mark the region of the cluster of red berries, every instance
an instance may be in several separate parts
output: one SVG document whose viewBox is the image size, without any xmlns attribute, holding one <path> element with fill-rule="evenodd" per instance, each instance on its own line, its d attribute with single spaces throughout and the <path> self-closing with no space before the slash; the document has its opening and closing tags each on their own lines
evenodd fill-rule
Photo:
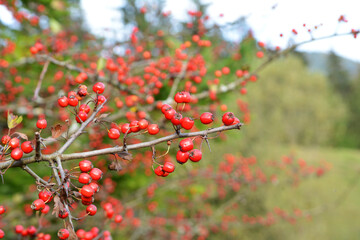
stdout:
<svg viewBox="0 0 360 240">
<path fill-rule="evenodd" d="M 160 130 L 157 124 L 149 124 L 149 123 L 146 119 L 142 119 L 140 120 L 134 120 L 129 123 L 125 123 L 121 125 L 112 124 L 112 129 L 111 127 L 108 131 L 108 137 L 111 139 L 115 140 L 119 138 L 121 133 L 126 134 L 134 133 L 147 129 L 147 132 L 151 135 L 156 135 Z"/>
<path fill-rule="evenodd" d="M 77 92 L 73 91 L 68 92 L 68 96 L 63 96 L 58 99 L 58 102 L 59 106 L 64 108 L 68 106 L 76 107 L 75 112 L 77 113 L 76 118 L 77 123 L 81 123 L 87 120 L 90 110 L 91 110 L 88 104 L 81 104 L 78 108 L 78 109 L 76 108 L 80 104 L 79 103 L 83 98 L 84 97 L 88 95 L 87 87 L 84 85 L 79 85 Z M 93 91 L 97 94 L 97 98 L 93 101 L 99 105 L 105 102 L 106 100 L 105 96 L 101 95 L 104 91 L 105 87 L 104 83 L 100 82 L 97 82 L 93 87 Z M 84 73 L 80 73 L 77 78 L 81 83 L 87 79 L 87 75 Z M 81 82 L 80 80 L 81 77 Z"/>
<path fill-rule="evenodd" d="M 31 141 L 24 141 L 20 146 L 20 141 L 18 137 L 14 137 L 12 138 L 8 135 L 4 135 L 1 139 L 1 143 L 3 146 L 3 150 L 4 156 L 9 149 L 11 152 L 10 154 L 13 159 L 16 160 L 20 160 L 23 156 L 24 153 L 31 153 L 33 150 L 34 149 L 32 144 Z"/>
<path fill-rule="evenodd" d="M 80 229 L 76 231 L 76 234 L 79 239 L 90 240 L 94 239 L 94 238 L 98 239 L 99 231 L 100 230 L 96 227 L 94 227 L 89 231 L 85 231 L 84 229 Z M 109 231 L 105 231 L 102 233 L 103 237 L 99 239 L 105 240 L 109 240 L 112 239 Z M 59 238 L 62 239 L 67 239 L 65 238 Z M 67 230 L 65 229 L 60 229 L 63 230 Z M 58 235 L 59 237 L 59 232 Z"/>
<path fill-rule="evenodd" d="M 34 55 L 44 50 L 44 45 L 41 43 L 38 42 L 33 45 L 35 46 L 30 47 L 30 50 L 31 54 L 35 54 Z"/>
<path fill-rule="evenodd" d="M 159 165 L 154 171 L 156 175 L 164 177 L 168 176 L 170 173 L 174 172 L 175 168 L 175 165 L 173 163 L 169 162 L 165 162 L 164 165 Z"/>
<path fill-rule="evenodd" d="M 88 160 L 83 160 L 79 162 L 79 166 L 81 173 L 78 179 L 79 183 L 84 184 L 80 191 L 82 204 L 87 206 L 86 211 L 88 215 L 92 216 L 96 214 L 97 210 L 96 206 L 91 204 L 94 202 L 94 194 L 98 192 L 99 190 L 99 185 L 96 183 L 91 181 L 98 181 L 102 178 L 103 174 L 103 173 L 100 169 L 96 168 L 94 168 L 92 162 Z"/>
<path fill-rule="evenodd" d="M 33 238 L 35 235 L 37 231 L 36 227 L 32 226 L 30 226 L 26 228 L 24 226 L 20 225 L 16 225 L 15 228 L 15 233 L 22 236 L 23 237 L 25 237 L 30 236 L 28 237 Z"/>
<path fill-rule="evenodd" d="M 198 149 L 193 149 L 194 145 L 193 146 L 193 141 L 191 138 L 187 138 L 182 140 L 181 140 L 179 144 L 179 149 L 181 149 L 177 152 L 176 159 L 178 163 L 183 164 L 187 162 L 189 158 L 192 162 L 197 162 L 201 160 L 202 158 L 202 152 Z"/>
</svg>

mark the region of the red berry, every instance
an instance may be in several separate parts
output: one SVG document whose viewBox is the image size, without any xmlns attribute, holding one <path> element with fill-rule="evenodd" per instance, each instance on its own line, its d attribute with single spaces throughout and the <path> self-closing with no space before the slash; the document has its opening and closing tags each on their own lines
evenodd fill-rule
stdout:
<svg viewBox="0 0 360 240">
<path fill-rule="evenodd" d="M 186 139 L 181 140 L 179 144 L 179 147 L 182 152 L 186 152 L 192 150 L 193 148 L 193 142 L 190 138 L 186 138 Z"/>
<path fill-rule="evenodd" d="M 240 123 L 240 120 L 239 119 L 235 117 L 235 119 L 233 123 L 231 124 L 234 125 Z"/>
<path fill-rule="evenodd" d="M 9 149 L 14 149 L 19 147 L 20 143 L 20 140 L 17 138 L 13 138 L 9 141 L 8 142 L 8 146 L 11 148 Z"/>
<path fill-rule="evenodd" d="M 46 204 L 43 210 L 41 210 L 41 213 L 46 214 L 50 211 L 50 207 L 47 205 Z"/>
<path fill-rule="evenodd" d="M 164 115 L 165 113 L 165 112 L 173 108 L 171 106 L 167 104 L 163 104 L 161 107 L 161 110 Z"/>
<path fill-rule="evenodd" d="M 150 135 L 156 135 L 160 130 L 157 124 L 152 124 L 148 126 L 148 131 Z"/>
<path fill-rule="evenodd" d="M 181 121 L 181 125 L 184 129 L 189 130 L 194 126 L 194 121 L 193 119 L 188 117 L 184 117 Z"/>
<path fill-rule="evenodd" d="M 175 114 L 171 120 L 172 124 L 175 125 L 180 125 L 181 123 L 182 118 L 183 118 L 181 114 L 179 113 L 175 113 Z"/>
<path fill-rule="evenodd" d="M 147 128 L 149 124 L 147 120 L 145 119 L 140 119 L 142 120 L 138 121 L 139 128 L 142 130 Z"/>
<path fill-rule="evenodd" d="M 100 180 L 102 178 L 103 174 L 103 173 L 100 169 L 96 168 L 92 168 L 94 169 L 91 169 L 90 173 L 89 173 L 92 179 L 96 181 Z"/>
<path fill-rule="evenodd" d="M 87 173 L 82 173 L 80 174 L 78 179 L 79 183 L 85 184 L 89 184 L 92 180 L 91 176 Z"/>
<path fill-rule="evenodd" d="M 174 172 L 175 168 L 175 165 L 174 164 L 170 162 L 166 162 L 164 165 L 162 170 L 166 172 L 170 173 Z"/>
<path fill-rule="evenodd" d="M 86 104 L 81 104 L 79 108 L 79 111 L 83 111 L 88 114 L 90 111 L 90 107 Z"/>
<path fill-rule="evenodd" d="M 108 134 L 109 138 L 112 139 L 118 139 L 120 137 L 120 133 L 118 129 L 114 128 L 110 128 L 112 129 L 109 129 Z"/>
<path fill-rule="evenodd" d="M 21 148 L 24 153 L 29 153 L 33 151 L 33 147 L 32 146 L 31 141 L 26 141 L 21 144 Z"/>
<path fill-rule="evenodd" d="M 95 192 L 94 193 L 93 187 L 92 189 L 89 185 L 85 185 L 81 188 L 80 192 L 83 196 L 87 197 L 91 197 L 93 196 Z"/>
<path fill-rule="evenodd" d="M 178 103 L 189 103 L 191 101 L 191 97 L 189 92 L 181 91 L 183 92 L 178 92 L 174 97 L 175 102 Z"/>
<path fill-rule="evenodd" d="M 66 229 L 60 229 L 57 234 L 57 235 L 59 239 L 63 240 L 67 239 L 70 235 L 69 231 Z"/>
<path fill-rule="evenodd" d="M 131 128 L 131 132 L 136 132 L 140 131 L 140 126 L 139 128 L 138 121 L 136 120 L 132 121 L 131 120 L 129 127 Z"/>
<path fill-rule="evenodd" d="M 164 114 L 166 119 L 171 120 L 174 116 L 176 113 L 176 111 L 172 108 L 166 111 L 165 112 Z"/>
<path fill-rule="evenodd" d="M 155 174 L 159 176 L 163 176 L 165 172 L 162 170 L 162 166 L 158 166 L 154 171 Z"/>
<path fill-rule="evenodd" d="M 98 94 L 102 94 L 104 91 L 105 87 L 104 83 L 100 82 L 97 82 L 93 87 L 93 91 Z"/>
<path fill-rule="evenodd" d="M 15 160 L 19 160 L 21 159 L 23 155 L 23 151 L 19 148 L 16 148 L 12 150 L 11 153 L 11 157 Z"/>
<path fill-rule="evenodd" d="M 16 225 L 15 227 L 15 231 L 17 234 L 21 234 L 24 229 L 25 228 L 21 225 Z"/>
<path fill-rule="evenodd" d="M 190 151 L 189 155 L 189 159 L 194 162 L 196 162 L 200 161 L 202 157 L 202 153 L 201 151 L 197 149 L 194 149 Z"/>
<path fill-rule="evenodd" d="M 93 205 L 89 205 L 86 209 L 87 214 L 91 216 L 95 215 L 97 211 L 97 207 L 96 206 L 92 204 Z"/>
<path fill-rule="evenodd" d="M 85 122 L 86 121 L 88 117 L 87 113 L 83 111 L 79 111 L 78 115 L 76 117 L 76 121 L 79 123 Z"/>
<path fill-rule="evenodd" d="M 36 124 L 36 126 L 40 129 L 45 129 L 47 127 L 47 123 L 46 119 L 39 119 Z"/>
<path fill-rule="evenodd" d="M 234 114 L 230 112 L 226 112 L 226 114 L 225 112 L 222 118 L 222 122 L 227 126 L 230 125 L 234 122 L 235 118 Z"/>
<path fill-rule="evenodd" d="M 97 99 L 97 104 L 99 105 L 103 104 L 106 100 L 105 96 L 101 95 L 99 95 Z"/>
<path fill-rule="evenodd" d="M 89 172 L 93 167 L 93 165 L 91 161 L 87 160 L 83 160 L 79 162 L 79 166 L 81 171 L 84 172 Z"/>
<path fill-rule="evenodd" d="M 213 122 L 214 118 L 213 114 L 209 112 L 204 112 L 206 113 L 202 113 L 200 117 L 200 121 L 204 124 L 209 124 Z"/>
<path fill-rule="evenodd" d="M 122 125 L 121 128 L 122 133 L 129 133 L 127 134 L 131 133 L 131 131 L 130 124 L 128 123 L 126 123 Z"/>
<path fill-rule="evenodd" d="M 36 211 L 37 211 L 41 210 L 45 208 L 45 202 L 41 199 L 37 199 L 32 203 L 31 208 Z"/>
<path fill-rule="evenodd" d="M 4 238 L 5 234 L 3 230 L 1 228 L 0 230 L 0 239 Z"/>
<path fill-rule="evenodd" d="M 69 101 L 67 97 L 65 96 L 62 97 L 58 99 L 58 103 L 60 107 L 67 107 L 69 103 Z"/>
<path fill-rule="evenodd" d="M 94 191 L 95 193 L 99 191 L 99 185 L 97 183 L 93 182 L 92 181 L 89 185 Z"/>
<path fill-rule="evenodd" d="M 35 235 L 35 234 L 37 230 L 34 226 L 29 226 L 27 229 L 27 233 L 30 235 Z"/>
<path fill-rule="evenodd" d="M 77 95 L 70 95 L 68 98 L 68 103 L 69 105 L 74 107 L 77 106 L 79 101 L 77 97 L 75 96 Z"/>
<path fill-rule="evenodd" d="M 182 152 L 180 149 L 177 153 L 176 158 L 177 162 L 181 164 L 183 164 L 187 162 L 189 157 L 189 152 Z"/>
<path fill-rule="evenodd" d="M 46 190 L 41 190 L 43 191 L 40 191 L 38 195 L 40 200 L 41 198 L 45 203 L 50 202 L 53 198 L 52 193 L 50 191 Z"/>
<path fill-rule="evenodd" d="M 6 145 L 11 139 L 11 137 L 7 135 L 4 135 L 1 139 L 1 143 L 4 145 Z"/>
<path fill-rule="evenodd" d="M 63 219 L 67 218 L 69 214 L 67 210 L 65 209 L 61 210 L 60 209 L 58 216 L 59 218 Z"/>
<path fill-rule="evenodd" d="M 6 212 L 6 208 L 4 206 L 0 205 L 0 215 L 4 214 Z"/>
<path fill-rule="evenodd" d="M 123 219 L 122 215 L 116 215 L 114 219 L 114 220 L 116 223 L 120 223 L 124 220 Z"/>
</svg>

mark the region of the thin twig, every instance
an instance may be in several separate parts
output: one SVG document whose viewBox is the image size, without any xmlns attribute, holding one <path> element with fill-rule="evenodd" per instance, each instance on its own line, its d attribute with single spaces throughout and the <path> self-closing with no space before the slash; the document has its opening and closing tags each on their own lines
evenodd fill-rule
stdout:
<svg viewBox="0 0 360 240">
<path fill-rule="evenodd" d="M 45 185 L 48 185 L 48 183 L 43 179 L 39 176 L 27 166 L 25 164 L 22 168 L 33 177 L 37 180 L 36 181 L 40 182 Z"/>
<path fill-rule="evenodd" d="M 36 89 L 35 88 L 33 99 L 34 101 L 38 99 L 40 90 L 41 88 L 42 82 L 48 69 L 50 62 L 51 61 L 47 60 L 44 65 L 41 73 L 39 79 Z"/>
</svg>

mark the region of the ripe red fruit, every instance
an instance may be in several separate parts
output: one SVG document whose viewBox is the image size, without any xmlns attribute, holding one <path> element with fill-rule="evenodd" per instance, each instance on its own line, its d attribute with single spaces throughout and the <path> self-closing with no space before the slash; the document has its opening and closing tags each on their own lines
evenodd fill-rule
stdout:
<svg viewBox="0 0 360 240">
<path fill-rule="evenodd" d="M 118 129 L 114 128 L 110 128 L 112 129 L 109 129 L 108 134 L 109 138 L 112 139 L 118 139 L 120 137 L 120 133 Z"/>
<path fill-rule="evenodd" d="M 78 179 L 79 183 L 85 184 L 89 184 L 92 180 L 91 176 L 87 173 L 82 173 L 80 174 Z"/>
<path fill-rule="evenodd" d="M 202 157 L 202 153 L 201 151 L 197 149 L 194 149 L 190 151 L 189 155 L 189 159 L 194 162 L 196 162 L 200 161 Z"/>
<path fill-rule="evenodd" d="M 154 171 L 155 174 L 159 176 L 163 176 L 165 172 L 163 171 L 162 166 L 158 166 Z"/>
<path fill-rule="evenodd" d="M 59 218 L 64 219 L 67 217 L 68 217 L 69 214 L 67 210 L 65 208 L 64 210 L 60 210 L 58 216 Z"/>
<path fill-rule="evenodd" d="M 80 191 L 81 195 L 85 196 L 86 197 L 91 197 L 93 196 L 95 192 L 94 192 L 93 188 L 92 188 L 88 185 L 84 185 L 81 189 Z"/>
<path fill-rule="evenodd" d="M 99 105 L 103 104 L 106 100 L 105 96 L 101 95 L 99 95 L 97 99 L 97 104 Z"/>
<path fill-rule="evenodd" d="M 247 93 L 247 89 L 245 88 L 241 88 L 240 91 L 241 94 L 244 95 Z"/>
<path fill-rule="evenodd" d="M 41 213 L 46 214 L 50 211 L 50 207 L 47 205 L 46 204 L 43 210 L 41 210 Z"/>
<path fill-rule="evenodd" d="M 214 121 L 214 117 L 212 113 L 208 112 L 204 112 L 206 113 L 202 113 L 200 117 L 200 121 L 204 124 L 209 124 L 213 122 Z"/>
<path fill-rule="evenodd" d="M 103 174 L 103 173 L 100 169 L 96 168 L 92 168 L 94 169 L 91 169 L 90 173 L 89 173 L 92 179 L 96 181 L 100 180 L 102 178 Z"/>
<path fill-rule="evenodd" d="M 68 98 L 65 96 L 62 97 L 58 99 L 58 103 L 60 107 L 67 107 L 69 103 Z"/>
<path fill-rule="evenodd" d="M 86 121 L 88 117 L 87 113 L 83 111 L 79 111 L 78 115 L 76 117 L 76 121 L 79 123 L 85 122 Z"/>
<path fill-rule="evenodd" d="M 189 152 L 183 152 L 180 150 L 177 152 L 176 159 L 179 164 L 183 164 L 187 162 L 189 157 Z"/>
<path fill-rule="evenodd" d="M 142 120 L 138 121 L 139 128 L 142 130 L 147 128 L 149 124 L 147 120 L 145 119 L 140 119 Z"/>
<path fill-rule="evenodd" d="M 69 105 L 74 107 L 77 106 L 79 101 L 77 97 L 75 96 L 77 95 L 70 95 L 68 98 L 68 103 Z"/>
<path fill-rule="evenodd" d="M 91 161 L 87 160 L 83 160 L 79 162 L 79 166 L 81 171 L 84 172 L 89 172 L 93 167 L 93 165 Z"/>
<path fill-rule="evenodd" d="M 66 229 L 60 229 L 57 234 L 57 235 L 59 239 L 63 240 L 67 239 L 70 235 L 69 231 Z"/>
<path fill-rule="evenodd" d="M 97 211 L 97 207 L 96 206 L 92 204 L 93 205 L 89 205 L 86 209 L 87 214 L 91 216 L 95 215 Z"/>
<path fill-rule="evenodd" d="M 4 214 L 6 212 L 6 208 L 4 206 L 0 205 L 0 215 Z"/>
<path fill-rule="evenodd" d="M 40 129 L 45 129 L 47 127 L 47 123 L 46 119 L 39 119 L 36 124 L 36 126 Z"/>
<path fill-rule="evenodd" d="M 128 123 L 126 123 L 122 125 L 121 128 L 122 133 L 129 133 L 127 134 L 131 133 L 131 131 L 130 124 Z"/>
<path fill-rule="evenodd" d="M 33 226 L 29 226 L 27 229 L 27 233 L 30 235 L 34 235 L 36 233 L 37 229 Z"/>
<path fill-rule="evenodd" d="M 191 101 L 191 97 L 189 92 L 182 91 L 177 93 L 176 94 L 174 97 L 175 102 L 178 103 L 189 103 Z"/>
<path fill-rule="evenodd" d="M 17 138 L 13 138 L 9 141 L 8 142 L 8 147 L 9 145 L 10 149 L 14 149 L 18 147 L 19 147 L 20 143 L 19 139 Z"/>
<path fill-rule="evenodd" d="M 92 181 L 89 185 L 94 191 L 95 193 L 99 191 L 99 185 L 97 183 L 93 182 Z"/>
<path fill-rule="evenodd" d="M 156 135 L 160 130 L 157 124 L 152 124 L 148 126 L 148 131 L 150 135 Z"/>
<path fill-rule="evenodd" d="M 32 146 L 31 141 L 26 141 L 21 144 L 21 148 L 24 153 L 29 153 L 33 151 L 33 147 Z"/>
<path fill-rule="evenodd" d="M 4 145 L 6 145 L 11 139 L 11 137 L 7 135 L 4 135 L 1 139 L 1 143 Z"/>
<path fill-rule="evenodd" d="M 17 234 L 21 234 L 24 229 L 25 228 L 21 225 L 16 225 L 15 227 L 15 231 Z"/>
<path fill-rule="evenodd" d="M 193 119 L 188 117 L 184 117 L 183 119 L 182 117 L 181 124 L 181 125 L 184 129 L 189 130 L 194 126 L 194 121 Z"/>
<path fill-rule="evenodd" d="M 15 160 L 19 160 L 21 159 L 23 155 L 23 151 L 19 148 L 16 148 L 12 150 L 11 153 L 11 157 Z"/>
<path fill-rule="evenodd" d="M 170 173 L 174 172 L 175 168 L 175 165 L 174 164 L 170 162 L 166 162 L 163 166 L 162 170 L 166 172 Z"/>
<path fill-rule="evenodd" d="M 45 202 L 41 199 L 37 199 L 32 203 L 31 208 L 36 211 L 37 211 L 41 210 L 45 208 Z"/>
<path fill-rule="evenodd" d="M 222 69 L 222 73 L 225 75 L 229 74 L 230 73 L 230 69 L 227 67 L 223 67 Z"/>
<path fill-rule="evenodd" d="M 179 113 L 175 113 L 175 114 L 171 120 L 172 124 L 175 125 L 180 125 L 181 123 L 182 118 L 183 118 L 181 114 Z"/>
<path fill-rule="evenodd" d="M 0 230 L 0 239 L 4 238 L 5 234 L 3 230 L 1 228 Z"/>
<path fill-rule="evenodd" d="M 222 123 L 223 121 L 224 125 L 228 126 L 232 124 L 234 122 L 235 118 L 234 114 L 230 112 L 226 112 L 226 114 L 225 112 L 222 118 Z"/>
<path fill-rule="evenodd" d="M 140 131 L 140 126 L 139 128 L 138 121 L 136 120 L 132 121 L 131 120 L 129 127 L 131 128 L 131 132 L 136 132 Z"/>
<path fill-rule="evenodd" d="M 105 87 L 104 83 L 100 82 L 97 82 L 93 87 L 93 91 L 98 94 L 102 94 L 104 91 Z"/>
<path fill-rule="evenodd" d="M 164 114 L 165 118 L 169 120 L 173 118 L 176 113 L 176 111 L 172 108 L 166 111 L 165 112 Z"/>
<path fill-rule="evenodd" d="M 192 150 L 193 148 L 193 142 L 190 138 L 186 138 L 186 139 L 181 140 L 179 144 L 179 147 L 182 152 L 186 152 Z"/>
<path fill-rule="evenodd" d="M 123 219 L 122 215 L 116 215 L 114 219 L 114 220 L 116 223 L 120 223 L 124 220 Z"/>
<path fill-rule="evenodd" d="M 235 117 L 235 119 L 233 123 L 231 124 L 234 125 L 240 123 L 240 120 L 239 119 Z"/>
<path fill-rule="evenodd" d="M 165 113 L 165 112 L 173 108 L 168 104 L 164 104 L 161 106 L 161 110 L 164 115 Z"/>
<path fill-rule="evenodd" d="M 40 200 L 41 198 L 45 203 L 50 202 L 53 198 L 52 193 L 50 191 L 43 189 L 45 190 L 40 191 L 38 195 Z"/>
<path fill-rule="evenodd" d="M 81 104 L 79 108 L 79 111 L 83 111 L 88 114 L 90 111 L 90 107 L 86 104 Z"/>
</svg>

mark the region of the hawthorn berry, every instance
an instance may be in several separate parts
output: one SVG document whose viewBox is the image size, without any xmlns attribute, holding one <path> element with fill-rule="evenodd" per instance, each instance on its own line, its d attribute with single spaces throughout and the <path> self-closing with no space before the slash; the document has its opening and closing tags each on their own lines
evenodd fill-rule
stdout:
<svg viewBox="0 0 360 240">
<path fill-rule="evenodd" d="M 89 172 L 93 167 L 93 165 L 91 161 L 87 160 L 83 160 L 79 162 L 79 167 L 82 173 L 83 172 Z"/>
<path fill-rule="evenodd" d="M 45 129 L 47 127 L 47 123 L 46 119 L 39 119 L 36 124 L 36 126 L 40 129 Z"/>
<path fill-rule="evenodd" d="M 172 124 L 176 126 L 176 125 L 180 125 L 181 123 L 182 118 L 183 118 L 181 114 L 179 113 L 175 113 L 175 114 L 171 120 Z"/>
<path fill-rule="evenodd" d="M 89 173 L 92 179 L 96 181 L 100 180 L 102 178 L 103 174 L 103 173 L 100 169 L 96 168 L 92 168 L 94 169 L 91 169 L 90 173 Z"/>
<path fill-rule="evenodd" d="M 32 203 L 31 207 L 33 210 L 38 211 L 44 209 L 45 205 L 45 202 L 41 199 L 37 199 Z"/>
<path fill-rule="evenodd" d="M 204 112 L 206 113 L 202 113 L 200 117 L 200 119 L 201 123 L 205 124 L 209 124 L 213 122 L 214 121 L 214 117 L 212 113 L 208 112 Z"/>
<path fill-rule="evenodd" d="M 5 206 L 1 205 L 0 206 L 0 215 L 4 214 L 6 211 L 6 210 Z"/>
<path fill-rule="evenodd" d="M 85 196 L 86 197 L 92 197 L 94 195 L 95 191 L 88 185 L 84 185 L 81 189 L 80 191 L 81 195 Z"/>
<path fill-rule="evenodd" d="M 24 153 L 29 153 L 33 151 L 33 147 L 32 146 L 31 141 L 26 141 L 21 144 L 21 148 Z"/>
<path fill-rule="evenodd" d="M 76 121 L 79 123 L 82 123 L 86 121 L 88 117 L 87 113 L 84 111 L 79 111 L 79 112 L 76 117 Z"/>
<path fill-rule="evenodd" d="M 17 138 L 13 138 L 9 141 L 8 142 L 8 146 L 11 148 L 9 149 L 14 149 L 19 147 L 20 143 L 20 140 Z"/>
<path fill-rule="evenodd" d="M 175 102 L 178 103 L 189 103 L 191 101 L 191 97 L 189 92 L 182 91 L 177 93 L 176 93 L 174 97 Z"/>
<path fill-rule="evenodd" d="M 16 148 L 12 150 L 11 153 L 11 157 L 15 160 L 19 160 L 21 159 L 23 155 L 23 151 L 19 148 Z"/>
<path fill-rule="evenodd" d="M 50 211 L 50 207 L 47 205 L 45 205 L 44 209 L 41 210 L 41 213 L 46 214 Z"/>
<path fill-rule="evenodd" d="M 173 118 L 176 113 L 176 111 L 172 108 L 170 109 L 166 111 L 165 111 L 164 115 L 166 119 L 171 120 Z"/>
<path fill-rule="evenodd" d="M 58 214 L 58 217 L 62 219 L 63 219 L 67 218 L 69 214 L 67 210 L 65 209 L 61 210 L 60 210 Z"/>
<path fill-rule="evenodd" d="M 155 174 L 159 176 L 163 176 L 165 173 L 163 170 L 162 166 L 158 166 L 154 171 Z"/>
<path fill-rule="evenodd" d="M 7 135 L 4 135 L 1 139 L 1 143 L 4 145 L 6 145 L 11 139 L 11 137 Z"/>
<path fill-rule="evenodd" d="M 127 132 L 128 134 L 131 133 L 130 123 L 129 125 L 129 123 L 126 123 L 122 125 L 121 128 L 122 133 L 126 134 Z"/>
<path fill-rule="evenodd" d="M 21 234 L 24 229 L 25 228 L 21 225 L 16 225 L 15 228 L 15 233 L 20 234 Z"/>
<path fill-rule="evenodd" d="M 105 96 L 101 95 L 99 95 L 97 99 L 97 105 L 99 105 L 103 104 L 106 100 Z"/>
<path fill-rule="evenodd" d="M 114 219 L 114 220 L 116 223 L 120 223 L 124 220 L 123 219 L 122 215 L 116 215 Z"/>
<path fill-rule="evenodd" d="M 170 162 L 166 162 L 163 166 L 162 170 L 166 172 L 170 173 L 174 172 L 175 168 L 175 165 L 174 164 Z"/>
<path fill-rule="evenodd" d="M 27 233 L 30 235 L 35 235 L 35 234 L 37 230 L 34 226 L 29 226 L 27 229 Z"/>
<path fill-rule="evenodd" d="M 181 127 L 187 130 L 190 130 L 194 125 L 194 121 L 193 119 L 188 117 L 184 117 L 183 119 L 182 117 L 181 123 Z"/>
<path fill-rule="evenodd" d="M 197 149 L 194 149 L 190 151 L 189 154 L 189 159 L 194 162 L 196 162 L 200 161 L 202 157 L 202 153 L 201 151 Z"/>
<path fill-rule="evenodd" d="M 63 240 L 67 239 L 70 235 L 69 231 L 66 229 L 60 229 L 57 234 L 57 235 L 59 239 Z"/>
<path fill-rule="evenodd" d="M 99 185 L 97 183 L 93 182 L 92 181 L 89 185 L 94 191 L 95 193 L 99 191 Z"/>
<path fill-rule="evenodd" d="M 147 128 L 149 124 L 147 120 L 145 119 L 140 119 L 142 120 L 138 121 L 139 128 L 142 130 Z"/>
<path fill-rule="evenodd" d="M 97 207 L 95 205 L 91 204 L 92 205 L 89 205 L 86 209 L 87 214 L 91 216 L 94 216 L 95 215 L 97 211 Z"/>
<path fill-rule="evenodd" d="M 91 176 L 87 173 L 82 173 L 80 174 L 78 179 L 79 183 L 84 184 L 89 184 L 92 180 Z"/>
<path fill-rule="evenodd" d="M 45 203 L 50 202 L 53 198 L 52 193 L 49 191 L 45 189 L 41 191 L 40 191 L 38 195 L 40 200 L 41 198 Z"/>
<path fill-rule="evenodd" d="M 131 132 L 136 132 L 140 131 L 140 126 L 139 128 L 138 121 L 136 120 L 132 121 L 131 120 L 129 127 L 131 128 Z"/>
<path fill-rule="evenodd" d="M 234 114 L 230 112 L 226 112 L 226 114 L 225 112 L 222 118 L 222 123 L 223 121 L 224 125 L 228 126 L 232 124 L 234 122 L 235 118 Z"/>
<path fill-rule="evenodd" d="M 79 111 L 84 111 L 87 115 L 89 113 L 91 109 L 90 108 L 87 104 L 81 104 L 79 108 Z"/>
<path fill-rule="evenodd" d="M 150 135 L 156 135 L 160 130 L 157 124 L 150 124 L 148 127 L 148 131 Z"/>
<path fill-rule="evenodd" d="M 181 164 L 183 164 L 187 162 L 189 157 L 189 152 L 182 152 L 180 149 L 177 153 L 176 158 L 177 162 Z"/>
<path fill-rule="evenodd" d="M 103 93 L 105 88 L 105 84 L 101 82 L 96 82 L 98 83 L 94 84 L 93 89 L 94 92 L 98 94 L 102 94 Z"/>
<path fill-rule="evenodd" d="M 109 138 L 112 139 L 118 139 L 120 137 L 120 133 L 118 129 L 114 128 L 110 128 L 112 129 L 109 129 L 108 134 Z"/>
<path fill-rule="evenodd" d="M 77 95 L 70 95 L 68 98 L 68 105 L 69 105 L 74 107 L 78 105 L 79 101 L 77 97 L 75 96 Z"/>
<path fill-rule="evenodd" d="M 67 97 L 65 96 L 62 97 L 58 99 L 58 103 L 60 107 L 67 107 L 69 105 L 69 101 Z"/>
<path fill-rule="evenodd" d="M 1 228 L 0 230 L 0 239 L 4 238 L 5 234 L 3 230 Z"/>
<path fill-rule="evenodd" d="M 193 148 L 193 142 L 190 138 L 186 138 L 186 139 L 181 140 L 179 144 L 179 147 L 182 152 L 186 152 L 192 150 Z"/>
</svg>

